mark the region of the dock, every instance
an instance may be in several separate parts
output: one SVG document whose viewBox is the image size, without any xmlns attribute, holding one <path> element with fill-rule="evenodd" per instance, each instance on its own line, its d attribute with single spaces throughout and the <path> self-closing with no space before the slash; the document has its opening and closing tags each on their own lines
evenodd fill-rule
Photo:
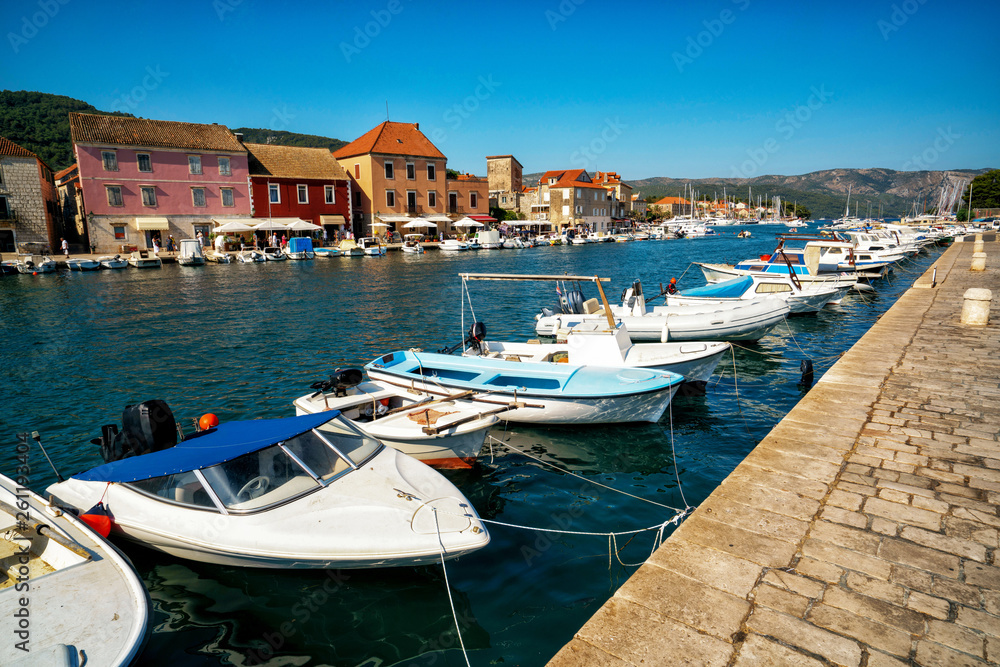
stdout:
<svg viewBox="0 0 1000 667">
<path fill-rule="evenodd" d="M 986 270 L 972 271 L 974 240 L 953 244 L 935 263 L 819 381 L 748 456 L 549 662 L 552 667 L 635 665 L 822 666 L 982 665 L 1000 662 L 1000 370 L 1000 245 L 993 234 L 986 234 Z M 991 320 L 985 327 L 960 324 L 964 295 L 969 288 L 992 289 Z"/>
</svg>

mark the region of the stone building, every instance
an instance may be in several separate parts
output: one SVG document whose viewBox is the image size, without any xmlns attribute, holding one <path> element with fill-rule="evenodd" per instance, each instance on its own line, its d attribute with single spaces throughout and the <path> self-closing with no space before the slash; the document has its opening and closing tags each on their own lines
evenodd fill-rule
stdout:
<svg viewBox="0 0 1000 667">
<path fill-rule="evenodd" d="M 82 192 L 80 182 L 78 166 L 74 164 L 58 172 L 54 176 L 58 203 L 63 225 L 63 232 L 71 245 L 75 243 L 89 249 L 89 240 L 85 222 Z"/>
<path fill-rule="evenodd" d="M 595 183 L 584 169 L 546 171 L 539 180 L 538 201 L 533 207 L 535 219 L 548 219 L 554 230 L 562 230 L 568 228 L 575 228 L 582 231 L 606 234 L 612 230 L 611 215 L 611 203 L 606 188 L 601 184 Z"/>
<path fill-rule="evenodd" d="M 523 166 L 511 155 L 495 155 L 486 157 L 487 163 L 487 178 L 489 186 L 489 193 L 490 207 L 497 207 L 507 210 L 520 211 L 523 192 L 522 176 Z"/>
<path fill-rule="evenodd" d="M 604 186 L 608 194 L 609 207 L 613 219 L 621 220 L 626 218 L 631 209 L 632 187 L 621 179 L 620 175 L 615 172 L 603 172 L 597 171 L 594 177 L 594 181 Z"/>
<path fill-rule="evenodd" d="M 59 247 L 61 230 L 59 211 L 52 171 L 36 154 L 0 136 L 0 252 L 15 252 L 17 244 L 28 242 L 39 242 L 47 244 L 53 250 Z"/>
</svg>

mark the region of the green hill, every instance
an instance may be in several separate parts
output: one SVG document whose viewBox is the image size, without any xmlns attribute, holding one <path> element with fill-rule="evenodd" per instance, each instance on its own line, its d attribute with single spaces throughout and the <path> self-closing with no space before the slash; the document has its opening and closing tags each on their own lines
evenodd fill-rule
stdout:
<svg viewBox="0 0 1000 667">
<path fill-rule="evenodd" d="M 327 148 L 333 152 L 348 143 L 335 138 L 297 133 L 256 128 L 234 128 L 233 133 L 243 133 L 243 140 L 250 143 L 269 144 L 289 146 L 320 148 Z"/>
<path fill-rule="evenodd" d="M 0 94 L 0 135 L 35 153 L 55 172 L 69 166 L 74 162 L 68 116 L 69 112 L 132 116 L 126 113 L 101 111 L 86 102 L 65 96 L 39 92 L 2 90 Z"/>
</svg>

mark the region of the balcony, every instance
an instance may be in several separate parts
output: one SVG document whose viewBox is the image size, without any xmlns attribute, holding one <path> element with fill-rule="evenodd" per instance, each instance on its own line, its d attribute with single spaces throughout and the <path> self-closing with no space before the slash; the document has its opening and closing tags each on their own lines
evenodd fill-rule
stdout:
<svg viewBox="0 0 1000 667">
<path fill-rule="evenodd" d="M 415 204 L 409 204 L 409 203 L 405 205 L 405 212 L 409 214 L 414 214 L 418 215 L 422 214 L 426 211 L 423 206 Z"/>
<path fill-rule="evenodd" d="M 456 205 L 448 205 L 448 213 L 453 214 L 463 214 L 467 213 L 466 208 Z"/>
</svg>

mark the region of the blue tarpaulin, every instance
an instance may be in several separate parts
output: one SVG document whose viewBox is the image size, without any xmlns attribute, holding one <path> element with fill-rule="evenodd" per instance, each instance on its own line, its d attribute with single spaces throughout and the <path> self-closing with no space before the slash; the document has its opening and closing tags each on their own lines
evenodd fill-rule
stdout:
<svg viewBox="0 0 1000 667">
<path fill-rule="evenodd" d="M 287 252 L 298 252 L 311 251 L 313 250 L 312 241 L 309 237 L 294 237 L 289 239 L 288 238 Z"/>
<path fill-rule="evenodd" d="M 746 291 L 753 283 L 753 278 L 750 276 L 743 276 L 714 284 L 704 285 L 706 286 L 680 291 L 679 296 L 690 297 L 715 298 L 719 299 L 726 298 L 737 298 L 743 295 Z"/>
<path fill-rule="evenodd" d="M 236 421 L 223 423 L 202 435 L 191 437 L 168 449 L 108 463 L 72 477 L 88 481 L 125 483 L 199 469 L 222 463 L 286 440 L 311 430 L 339 415 L 339 411 L 332 410 L 313 414 L 279 419 Z"/>
</svg>

